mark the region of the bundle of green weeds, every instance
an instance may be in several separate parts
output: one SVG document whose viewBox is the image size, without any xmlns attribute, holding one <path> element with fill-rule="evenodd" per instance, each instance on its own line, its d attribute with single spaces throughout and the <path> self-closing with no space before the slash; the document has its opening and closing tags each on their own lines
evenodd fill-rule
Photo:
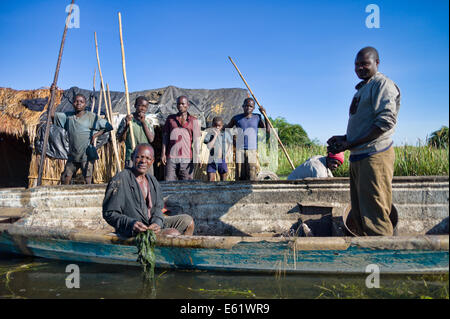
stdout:
<svg viewBox="0 0 450 319">
<path fill-rule="evenodd" d="M 140 232 L 136 237 L 136 245 L 138 249 L 138 256 L 137 261 L 142 265 L 145 279 L 150 281 L 154 279 L 154 271 L 156 260 L 154 249 L 156 242 L 156 237 L 155 233 L 151 230 L 147 230 L 146 232 Z"/>
</svg>

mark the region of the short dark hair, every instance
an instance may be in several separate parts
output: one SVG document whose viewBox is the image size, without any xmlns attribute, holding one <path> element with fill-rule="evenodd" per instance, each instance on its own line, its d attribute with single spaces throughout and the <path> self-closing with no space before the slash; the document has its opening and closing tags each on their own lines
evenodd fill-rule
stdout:
<svg viewBox="0 0 450 319">
<path fill-rule="evenodd" d="M 254 105 L 255 103 L 255 102 L 253 98 L 248 97 L 248 98 L 245 99 L 243 103 L 243 105 L 245 105 L 247 101 L 252 101 Z"/>
<path fill-rule="evenodd" d="M 176 102 L 177 100 L 177 104 L 179 100 L 183 98 L 185 98 L 188 102 L 189 104 L 189 99 L 186 95 L 182 95 L 178 97 L 177 96 Z"/>
<path fill-rule="evenodd" d="M 138 96 L 135 101 L 135 105 L 133 106 L 138 107 L 136 106 L 140 104 L 140 102 L 145 101 L 148 103 L 149 103 L 148 99 L 144 96 Z"/>
<path fill-rule="evenodd" d="M 222 117 L 218 116 L 216 117 L 214 117 L 212 121 L 212 125 L 217 124 L 217 122 L 222 122 L 223 124 L 223 120 Z"/>
<path fill-rule="evenodd" d="M 77 97 L 82 97 L 86 103 L 86 98 L 83 94 L 79 93 L 75 95 L 73 100 L 73 104 L 74 103 Z"/>
<path fill-rule="evenodd" d="M 372 55 L 375 59 L 375 60 L 379 60 L 379 54 L 377 50 L 373 47 L 368 46 L 363 48 L 357 53 L 357 56 L 368 54 Z"/>
<path fill-rule="evenodd" d="M 137 150 L 142 147 L 146 147 L 150 149 L 153 159 L 155 158 L 154 150 L 152 146 L 150 144 L 146 143 L 142 143 L 137 145 L 136 146 L 131 155 L 132 160 L 134 160 L 136 153 L 137 155 Z"/>
</svg>

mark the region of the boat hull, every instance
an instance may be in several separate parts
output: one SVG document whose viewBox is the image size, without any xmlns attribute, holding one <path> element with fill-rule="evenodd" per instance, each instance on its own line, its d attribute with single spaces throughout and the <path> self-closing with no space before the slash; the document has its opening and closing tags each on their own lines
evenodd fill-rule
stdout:
<svg viewBox="0 0 450 319">
<path fill-rule="evenodd" d="M 444 236 L 423 236 L 409 238 L 389 237 L 383 239 L 385 243 L 377 244 L 377 238 L 314 238 L 280 239 L 248 238 L 230 237 L 231 242 L 222 241 L 223 245 L 217 244 L 220 237 L 212 237 L 216 243 L 210 246 L 193 243 L 188 237 L 182 245 L 170 246 L 170 242 L 155 246 L 156 268 L 194 269 L 201 270 L 276 273 L 300 273 L 349 274 L 364 274 L 369 265 L 376 265 L 382 274 L 432 274 L 448 272 L 449 266 L 448 241 Z M 90 239 L 78 240 L 59 238 L 53 235 L 36 237 L 19 234 L 10 233 L 5 228 L 0 234 L 0 251 L 71 262 L 87 262 L 138 266 L 137 260 L 137 250 L 132 241 L 114 242 L 114 236 L 94 236 Z M 201 240 L 208 242 L 208 236 L 202 236 Z M 431 247 L 426 242 L 433 242 Z"/>
</svg>

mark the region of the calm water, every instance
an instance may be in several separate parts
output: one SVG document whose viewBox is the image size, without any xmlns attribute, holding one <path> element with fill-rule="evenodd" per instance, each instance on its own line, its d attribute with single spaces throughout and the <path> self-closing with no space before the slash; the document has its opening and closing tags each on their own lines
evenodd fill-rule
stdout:
<svg viewBox="0 0 450 319">
<path fill-rule="evenodd" d="M 104 298 L 209 298 L 240 298 L 247 299 L 270 298 L 442 298 L 448 298 L 448 275 L 428 276 L 380 277 L 380 288 L 367 289 L 365 285 L 366 276 L 334 276 L 288 275 L 284 276 L 215 272 L 200 271 L 156 270 L 154 289 L 144 284 L 141 267 L 116 266 L 82 263 L 77 263 L 80 270 L 80 288 L 66 288 L 66 278 L 71 274 L 66 272 L 66 266 L 71 263 L 35 258 L 23 258 L 12 256 L 0 256 L 0 298 L 91 298 L 95 299 Z"/>
</svg>

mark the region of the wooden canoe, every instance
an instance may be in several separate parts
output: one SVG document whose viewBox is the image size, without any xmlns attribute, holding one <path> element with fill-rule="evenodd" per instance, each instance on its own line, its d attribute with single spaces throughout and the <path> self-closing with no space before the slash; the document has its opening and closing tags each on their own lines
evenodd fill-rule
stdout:
<svg viewBox="0 0 450 319">
<path fill-rule="evenodd" d="M 398 214 L 397 236 L 387 237 L 346 237 L 342 217 L 348 209 L 349 196 L 348 179 L 342 178 L 293 181 L 237 182 L 181 182 L 161 183 L 167 206 L 173 213 L 188 213 L 193 216 L 197 226 L 194 236 L 158 236 L 156 249 L 157 267 L 167 268 L 254 272 L 354 274 L 365 273 L 367 266 L 374 264 L 378 266 L 382 274 L 445 273 L 449 268 L 448 239 L 448 177 L 394 178 L 393 197 Z M 49 186 L 29 189 L 0 189 L 0 212 L 20 207 L 20 217 L 12 222 L 0 223 L 0 253 L 11 253 L 77 262 L 89 262 L 136 265 L 137 251 L 133 239 L 118 238 L 101 218 L 101 204 L 106 185 Z M 300 223 L 308 224 L 316 237 L 299 237 L 293 236 Z"/>
</svg>

